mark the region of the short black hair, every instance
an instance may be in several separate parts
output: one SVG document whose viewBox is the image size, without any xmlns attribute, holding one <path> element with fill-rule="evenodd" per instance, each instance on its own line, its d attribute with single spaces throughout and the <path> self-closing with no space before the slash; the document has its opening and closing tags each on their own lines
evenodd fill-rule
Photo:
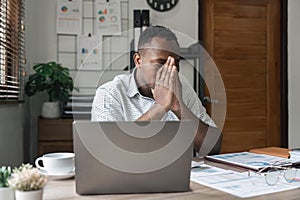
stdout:
<svg viewBox="0 0 300 200">
<path fill-rule="evenodd" d="M 152 26 L 148 27 L 141 33 L 138 44 L 138 50 L 140 50 L 146 47 L 150 44 L 153 38 L 156 37 L 162 38 L 171 41 L 175 41 L 179 47 L 179 44 L 176 36 L 170 29 L 160 25 L 155 25 L 157 26 Z"/>
</svg>

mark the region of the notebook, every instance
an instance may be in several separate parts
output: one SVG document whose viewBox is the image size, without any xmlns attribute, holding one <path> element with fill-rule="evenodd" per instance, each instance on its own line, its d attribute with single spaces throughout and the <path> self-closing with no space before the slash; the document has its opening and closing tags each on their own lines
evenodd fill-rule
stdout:
<svg viewBox="0 0 300 200">
<path fill-rule="evenodd" d="M 105 122 L 73 121 L 73 134 L 75 158 L 75 172 L 76 192 L 81 195 L 90 194 L 140 193 L 189 191 L 190 174 L 194 133 L 194 122 L 190 121 L 162 121 L 140 122 Z"/>
<path fill-rule="evenodd" d="M 286 148 L 274 147 L 268 147 L 264 148 L 258 148 L 249 150 L 249 152 L 261 154 L 271 155 L 274 156 L 286 158 L 290 158 L 290 154 L 289 152 L 290 150 Z"/>
<path fill-rule="evenodd" d="M 248 169 L 257 170 L 257 171 L 263 168 L 264 168 L 276 165 L 277 166 L 286 166 L 297 165 L 299 164 L 299 160 L 295 160 L 274 156 L 264 154 L 260 154 L 249 152 L 239 152 L 235 153 L 229 153 L 216 155 L 206 156 L 205 159 L 210 160 L 215 162 L 219 162 L 231 165 L 242 167 Z"/>
</svg>

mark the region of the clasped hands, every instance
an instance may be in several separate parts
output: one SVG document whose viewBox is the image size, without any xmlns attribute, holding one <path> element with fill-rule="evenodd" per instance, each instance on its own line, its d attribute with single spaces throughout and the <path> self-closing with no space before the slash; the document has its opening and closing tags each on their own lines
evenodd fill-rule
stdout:
<svg viewBox="0 0 300 200">
<path fill-rule="evenodd" d="M 182 88 L 181 83 L 179 79 L 179 75 L 177 69 L 175 65 L 175 60 L 173 57 L 169 56 L 165 64 L 160 68 L 159 69 L 156 74 L 155 87 L 154 89 L 151 89 L 152 94 L 156 104 L 163 107 L 165 111 L 166 112 L 170 110 L 171 110 L 176 113 L 181 111 L 180 110 L 180 105 L 182 105 Z"/>
</svg>

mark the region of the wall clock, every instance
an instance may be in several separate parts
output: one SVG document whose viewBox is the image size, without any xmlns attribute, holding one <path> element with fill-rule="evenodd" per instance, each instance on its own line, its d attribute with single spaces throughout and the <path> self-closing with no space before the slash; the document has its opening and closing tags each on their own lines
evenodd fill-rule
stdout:
<svg viewBox="0 0 300 200">
<path fill-rule="evenodd" d="M 147 2 L 151 8 L 157 11 L 164 12 L 170 10 L 175 7 L 178 1 L 179 0 L 147 0 Z"/>
</svg>

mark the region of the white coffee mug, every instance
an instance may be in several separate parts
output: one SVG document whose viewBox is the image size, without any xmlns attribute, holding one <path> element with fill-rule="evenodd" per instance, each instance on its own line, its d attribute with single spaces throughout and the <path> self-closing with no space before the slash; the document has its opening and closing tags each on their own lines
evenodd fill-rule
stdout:
<svg viewBox="0 0 300 200">
<path fill-rule="evenodd" d="M 73 153 L 65 153 L 59 152 L 61 153 L 52 153 L 44 154 L 43 156 L 36 159 L 35 162 L 36 167 L 47 172 L 48 174 L 55 175 L 61 175 L 70 173 L 74 172 L 75 166 L 74 157 L 75 159 L 75 154 Z M 43 166 L 40 165 L 40 162 L 44 163 L 43 164 Z"/>
</svg>

